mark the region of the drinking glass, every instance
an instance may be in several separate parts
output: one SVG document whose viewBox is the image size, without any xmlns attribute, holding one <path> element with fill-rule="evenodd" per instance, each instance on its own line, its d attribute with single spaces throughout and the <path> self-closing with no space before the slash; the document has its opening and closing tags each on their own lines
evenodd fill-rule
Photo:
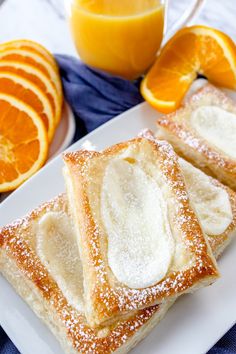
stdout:
<svg viewBox="0 0 236 354">
<path fill-rule="evenodd" d="M 147 71 L 154 61 L 159 49 L 174 33 L 177 30 L 191 21 L 205 0 L 197 0 L 191 3 L 186 9 L 179 19 L 169 29 L 167 22 L 168 7 L 170 6 L 169 1 L 159 0 L 65 0 L 67 14 L 72 35 L 77 51 L 82 61 L 88 65 L 131 80 L 136 78 Z"/>
</svg>

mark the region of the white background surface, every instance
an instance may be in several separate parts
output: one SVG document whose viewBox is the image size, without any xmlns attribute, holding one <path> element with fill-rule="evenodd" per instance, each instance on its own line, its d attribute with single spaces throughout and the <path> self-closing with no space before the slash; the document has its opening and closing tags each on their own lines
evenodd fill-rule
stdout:
<svg viewBox="0 0 236 354">
<path fill-rule="evenodd" d="M 69 32 L 64 13 L 64 0 L 6 0 L 0 8 L 0 42 L 12 39 L 20 38 L 24 37 L 38 41 L 43 44 L 49 49 L 55 53 L 59 53 L 76 54 Z M 207 24 L 225 31 L 236 40 L 236 0 L 206 0 L 204 7 L 194 23 L 203 24 Z M 170 4 L 170 22 L 179 17 L 182 13 L 186 6 L 192 0 L 169 0 Z"/>
</svg>

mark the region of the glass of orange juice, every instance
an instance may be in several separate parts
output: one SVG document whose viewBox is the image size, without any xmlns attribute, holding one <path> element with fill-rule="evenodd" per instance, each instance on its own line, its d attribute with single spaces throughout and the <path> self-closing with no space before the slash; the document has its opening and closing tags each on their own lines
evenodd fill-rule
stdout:
<svg viewBox="0 0 236 354">
<path fill-rule="evenodd" d="M 157 53 L 163 41 L 163 36 L 166 31 L 167 5 L 167 1 L 159 0 L 65 0 L 71 30 L 75 45 L 81 60 L 88 65 L 131 80 L 136 78 L 147 71 L 154 61 Z M 169 32 L 168 36 L 190 20 L 203 2 L 203 0 L 198 0 L 191 4 L 191 9 L 187 9 L 183 15 Z"/>
</svg>

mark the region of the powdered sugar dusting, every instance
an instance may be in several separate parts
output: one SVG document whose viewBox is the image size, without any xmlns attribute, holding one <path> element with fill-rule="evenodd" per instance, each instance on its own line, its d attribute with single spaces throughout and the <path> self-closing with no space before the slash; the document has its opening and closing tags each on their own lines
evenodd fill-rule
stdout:
<svg viewBox="0 0 236 354">
<path fill-rule="evenodd" d="M 67 208 L 65 196 L 61 196 L 47 203 L 37 209 L 24 218 L 13 223 L 0 230 L 0 237 L 3 241 L 1 246 L 7 253 L 17 264 L 19 268 L 28 279 L 33 282 L 41 295 L 48 304 L 51 310 L 55 313 L 55 317 L 64 325 L 68 338 L 72 341 L 73 347 L 81 353 L 92 353 L 96 354 L 111 353 L 120 347 L 130 339 L 142 326 L 146 324 L 159 309 L 157 306 L 140 311 L 126 320 L 117 322 L 115 325 L 106 328 L 103 336 L 100 335 L 99 330 L 95 330 L 89 327 L 84 317 L 80 312 L 68 305 L 66 298 L 64 297 L 57 284 L 49 274 L 47 270 L 42 264 L 28 241 L 28 236 L 32 236 L 33 228 L 33 223 L 37 221 L 42 215 L 56 210 L 67 214 Z"/>
<path fill-rule="evenodd" d="M 201 155 L 205 165 L 207 166 L 209 159 L 215 165 L 230 173 L 235 174 L 236 166 L 234 159 L 212 144 L 195 130 L 190 122 L 190 114 L 200 107 L 209 105 L 214 109 L 218 107 L 226 112 L 236 115 L 236 107 L 235 102 L 222 91 L 209 84 L 207 84 L 193 95 L 186 102 L 184 106 L 175 112 L 157 119 L 157 125 L 160 127 L 164 134 L 163 135 L 166 139 L 171 141 L 176 148 L 184 155 L 184 145 L 188 145 L 191 149 Z M 178 143 L 173 141 L 172 136 L 180 142 Z M 221 129 L 224 129 L 223 125 Z M 221 141 L 221 146 L 223 145 Z"/>
<path fill-rule="evenodd" d="M 166 205 L 161 188 L 157 184 L 155 178 L 150 177 L 131 157 L 129 158 L 112 160 L 106 167 L 103 179 L 101 193 L 101 214 L 106 230 L 108 245 L 108 262 L 111 269 L 116 278 L 122 283 L 131 288 L 144 288 L 154 284 L 161 280 L 166 274 L 171 263 L 174 251 L 174 241 L 171 234 L 170 227 L 168 222 Z"/>
<path fill-rule="evenodd" d="M 160 302 L 169 297 L 174 297 L 184 292 L 191 291 L 199 281 L 205 279 L 205 284 L 208 278 L 212 279 L 217 276 L 216 266 L 209 253 L 204 236 L 196 216 L 190 206 L 189 200 L 184 181 L 178 162 L 178 158 L 170 144 L 165 141 L 149 140 L 142 138 L 138 138 L 126 143 L 122 143 L 108 149 L 101 154 L 88 157 L 88 160 L 79 163 L 77 170 L 82 171 L 86 186 L 93 182 L 90 167 L 92 165 L 97 174 L 101 173 L 100 165 L 103 161 L 107 161 L 117 155 L 121 156 L 126 159 L 132 159 L 132 153 L 133 149 L 137 149 L 142 157 L 139 158 L 144 158 L 145 154 L 142 155 L 142 147 L 148 145 L 152 150 L 169 194 L 168 203 L 173 203 L 172 207 L 175 211 L 175 215 L 173 219 L 174 226 L 181 236 L 181 240 L 185 246 L 187 253 L 191 253 L 194 261 L 182 270 L 174 271 L 170 271 L 164 279 L 156 284 L 143 289 L 132 289 L 114 280 L 114 276 L 107 266 L 107 261 L 106 257 L 101 249 L 100 240 L 101 234 L 104 238 L 104 230 L 101 229 L 101 224 L 97 224 L 96 215 L 90 209 L 91 206 L 88 199 L 82 202 L 81 207 L 87 211 L 86 216 L 87 220 L 82 232 L 85 232 L 87 240 L 89 244 L 89 262 L 93 267 L 96 279 L 93 290 L 93 294 L 87 294 L 93 303 L 93 314 L 96 314 L 98 321 L 105 321 L 112 317 Z M 95 160 L 98 155 L 101 159 Z"/>
</svg>

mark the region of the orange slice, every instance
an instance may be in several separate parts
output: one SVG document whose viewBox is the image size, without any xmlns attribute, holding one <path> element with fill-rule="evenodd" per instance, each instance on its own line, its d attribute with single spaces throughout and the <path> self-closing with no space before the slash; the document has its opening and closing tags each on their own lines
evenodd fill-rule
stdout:
<svg viewBox="0 0 236 354">
<path fill-rule="evenodd" d="M 0 60 L 15 61 L 20 62 L 26 64 L 32 65 L 33 66 L 42 72 L 50 79 L 51 83 L 56 89 L 59 96 L 60 102 L 62 99 L 62 88 L 60 79 L 57 68 L 52 64 L 48 61 L 40 54 L 35 51 L 28 50 L 24 49 L 12 48 L 5 48 L 4 51 L 0 45 Z"/>
<path fill-rule="evenodd" d="M 168 113 L 174 111 L 179 107 L 184 96 L 193 81 L 197 77 L 197 73 L 205 76 L 214 84 L 232 89 L 236 89 L 236 47 L 233 41 L 227 35 L 220 31 L 209 27 L 196 25 L 197 26 L 187 27 L 177 32 L 167 43 L 161 51 L 154 64 L 142 82 L 141 87 L 141 92 L 144 98 L 153 106 L 163 113 Z"/>
<path fill-rule="evenodd" d="M 39 70 L 35 67 L 31 65 L 13 61 L 1 60 L 0 63 L 0 73 L 4 71 L 5 72 L 9 72 L 13 73 L 30 81 L 34 84 L 45 93 L 50 103 L 51 107 L 53 113 L 55 126 L 57 125 L 60 119 L 61 113 L 61 106 L 57 91 L 48 78 L 43 72 Z"/>
<path fill-rule="evenodd" d="M 53 56 L 45 47 L 38 43 L 27 39 L 18 39 L 20 40 L 15 40 L 3 43 L 0 46 L 0 50 L 3 50 L 11 48 L 13 49 L 16 48 L 20 49 L 24 49 L 35 52 L 42 55 L 47 61 L 51 62 L 51 63 L 55 68 L 57 71 L 57 65 L 55 60 Z"/>
<path fill-rule="evenodd" d="M 41 118 L 43 122 L 48 133 L 48 140 L 51 141 L 54 134 L 55 128 L 52 109 L 51 108 L 50 103 L 46 95 L 34 84 L 32 82 L 12 73 L 6 72 L 0 72 L 0 93 L 8 94 L 13 96 L 17 98 L 31 107 L 36 111 Z"/>
<path fill-rule="evenodd" d="M 12 96 L 0 93 L 0 192 L 10 191 L 16 188 L 37 171 L 44 163 L 47 157 L 48 145 L 46 130 L 39 115 L 30 107 L 16 98 Z"/>
</svg>

